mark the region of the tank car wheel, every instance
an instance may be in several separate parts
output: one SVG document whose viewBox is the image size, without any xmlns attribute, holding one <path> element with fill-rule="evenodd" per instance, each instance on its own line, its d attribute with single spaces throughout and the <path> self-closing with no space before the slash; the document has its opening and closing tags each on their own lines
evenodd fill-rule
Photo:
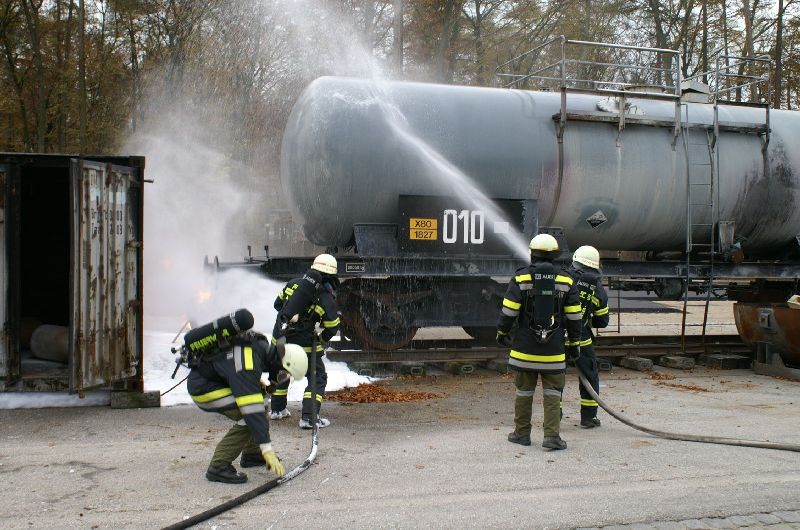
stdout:
<svg viewBox="0 0 800 530">
<path fill-rule="evenodd" d="M 349 320 L 354 336 L 354 342 L 362 348 L 389 351 L 398 349 L 408 345 L 416 334 L 418 328 L 413 326 L 407 326 L 401 316 L 392 313 L 380 314 L 376 311 L 368 311 L 366 317 L 360 313 L 351 314 Z"/>
</svg>

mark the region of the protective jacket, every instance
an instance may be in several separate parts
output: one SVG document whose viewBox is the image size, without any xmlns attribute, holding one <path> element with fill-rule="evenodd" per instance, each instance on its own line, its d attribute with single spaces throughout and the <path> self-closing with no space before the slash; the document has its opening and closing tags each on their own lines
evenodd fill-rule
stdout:
<svg viewBox="0 0 800 530">
<path fill-rule="evenodd" d="M 566 368 L 564 326 L 570 343 L 578 341 L 580 336 L 581 305 L 578 290 L 569 276 L 556 273 L 551 262 L 538 259 L 529 266 L 518 269 L 515 276 L 509 283 L 502 305 L 502 311 L 497 324 L 498 334 L 505 335 L 510 333 L 516 322 L 517 326 L 510 351 L 509 366 L 515 370 L 554 373 L 563 372 Z"/>
<path fill-rule="evenodd" d="M 581 331 L 580 340 L 576 343 L 567 342 L 567 345 L 577 345 L 584 347 L 592 345 L 594 336 L 591 328 L 605 328 L 609 322 L 608 296 L 602 284 L 602 278 L 599 272 L 587 267 L 574 264 L 563 272 L 572 279 L 579 292 L 581 307 Z"/>
<path fill-rule="evenodd" d="M 220 412 L 238 408 L 257 445 L 270 442 L 269 427 L 260 380 L 263 372 L 270 372 L 272 377 L 282 369 L 277 349 L 270 348 L 263 335 L 250 334 L 236 337 L 231 342 L 231 347 L 221 352 L 209 360 L 200 363 L 190 371 L 187 384 L 188 391 L 194 401 L 201 409 L 211 412 Z"/>
<path fill-rule="evenodd" d="M 289 324 L 284 330 L 283 323 L 294 315 L 283 314 L 291 299 L 305 278 L 295 278 L 288 282 L 278 295 L 274 303 L 274 307 L 279 313 L 273 331 L 272 343 L 276 344 L 278 338 L 285 336 L 287 342 L 297 344 L 304 347 L 305 351 L 310 353 L 313 335 L 315 331 L 316 323 L 320 324 L 323 330 L 320 335 L 321 341 L 317 341 L 316 352 L 324 351 L 324 342 L 336 335 L 340 322 L 338 307 L 335 299 L 337 283 L 334 278 L 323 278 L 319 283 L 316 295 L 311 298 L 310 302 L 299 313 L 300 317 L 298 322 Z"/>
</svg>

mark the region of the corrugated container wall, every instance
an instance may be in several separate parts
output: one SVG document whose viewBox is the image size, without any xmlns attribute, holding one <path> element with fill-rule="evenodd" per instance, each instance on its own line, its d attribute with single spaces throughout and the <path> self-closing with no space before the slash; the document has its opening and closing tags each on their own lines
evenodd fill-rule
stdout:
<svg viewBox="0 0 800 530">
<path fill-rule="evenodd" d="M 92 387 L 142 392 L 143 388 L 142 306 L 143 157 L 94 157 L 90 160 L 66 155 L 7 154 L 0 154 L 0 173 L 2 196 L 0 200 L 0 231 L 4 252 L 0 252 L 0 319 L 3 323 L 0 345 L 0 390 L 68 390 L 79 393 Z"/>
</svg>

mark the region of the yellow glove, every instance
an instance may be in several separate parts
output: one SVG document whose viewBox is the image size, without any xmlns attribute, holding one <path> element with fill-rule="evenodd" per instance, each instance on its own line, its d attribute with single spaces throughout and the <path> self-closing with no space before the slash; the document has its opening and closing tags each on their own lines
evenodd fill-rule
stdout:
<svg viewBox="0 0 800 530">
<path fill-rule="evenodd" d="M 285 469 L 283 465 L 272 448 L 270 443 L 260 444 L 261 451 L 265 461 L 267 469 L 273 472 L 279 477 L 285 476 Z"/>
</svg>

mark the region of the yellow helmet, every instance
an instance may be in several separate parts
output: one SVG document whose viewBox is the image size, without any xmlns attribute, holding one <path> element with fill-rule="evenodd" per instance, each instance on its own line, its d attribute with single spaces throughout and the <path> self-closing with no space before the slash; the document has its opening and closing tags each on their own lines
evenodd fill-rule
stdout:
<svg viewBox="0 0 800 530">
<path fill-rule="evenodd" d="M 281 360 L 283 368 L 288 371 L 294 380 L 299 380 L 306 376 L 306 374 L 308 367 L 308 358 L 303 348 L 296 344 L 288 343 L 284 345 L 283 356 Z"/>
<path fill-rule="evenodd" d="M 581 264 L 596 270 L 599 270 L 600 266 L 600 259 L 598 250 L 591 246 L 585 245 L 578 248 L 573 255 L 573 261 Z"/>
<path fill-rule="evenodd" d="M 559 253 L 559 248 L 556 240 L 551 234 L 539 234 L 531 239 L 529 246 L 530 252 L 532 257 L 537 257 L 545 259 L 555 259 Z"/>
<path fill-rule="evenodd" d="M 337 261 L 331 254 L 319 254 L 314 260 L 313 264 L 311 265 L 311 269 L 318 271 L 324 274 L 332 275 L 336 275 L 338 270 Z"/>
</svg>

